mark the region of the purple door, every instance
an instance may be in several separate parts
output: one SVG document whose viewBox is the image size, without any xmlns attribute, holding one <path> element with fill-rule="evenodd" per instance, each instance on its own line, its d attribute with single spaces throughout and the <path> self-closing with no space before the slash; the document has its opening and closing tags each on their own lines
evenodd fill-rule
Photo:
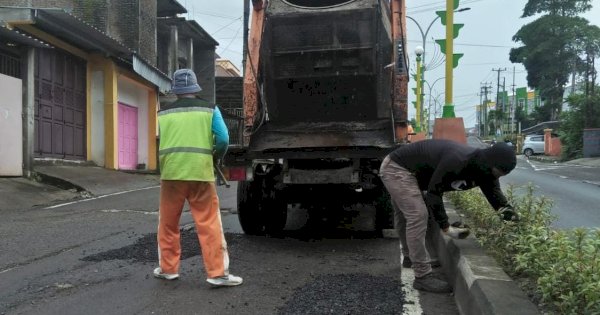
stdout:
<svg viewBox="0 0 600 315">
<path fill-rule="evenodd" d="M 119 169 L 127 169 L 131 170 L 136 169 L 138 160 L 138 131 L 137 108 L 120 103 L 119 104 L 118 114 L 119 128 L 118 132 L 119 150 Z"/>
<path fill-rule="evenodd" d="M 86 62 L 74 56 L 56 49 L 38 49 L 36 54 L 37 60 L 35 71 L 35 83 L 36 87 L 35 104 L 35 128 L 36 136 L 34 140 L 35 152 L 35 157 L 45 157 L 65 159 L 85 159 L 86 151 Z"/>
</svg>

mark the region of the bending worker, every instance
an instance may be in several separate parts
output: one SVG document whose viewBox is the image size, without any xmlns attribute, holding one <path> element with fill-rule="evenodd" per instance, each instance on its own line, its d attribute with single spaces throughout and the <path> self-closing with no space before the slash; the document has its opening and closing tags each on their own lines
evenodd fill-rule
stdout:
<svg viewBox="0 0 600 315">
<path fill-rule="evenodd" d="M 401 217 L 405 218 L 406 230 L 406 245 L 415 276 L 413 287 L 419 290 L 441 293 L 451 292 L 451 288 L 446 281 L 439 279 L 433 274 L 425 244 L 428 219 L 430 212 L 444 234 L 454 238 L 464 238 L 468 236 L 469 229 L 450 227 L 442 198 L 444 191 L 463 190 L 479 187 L 493 208 L 499 211 L 502 219 L 517 221 L 518 216 L 501 191 L 499 178 L 511 172 L 516 167 L 516 157 L 513 149 L 504 143 L 499 143 L 490 148 L 478 149 L 449 140 L 424 140 L 403 146 L 393 151 L 383 160 L 380 171 L 380 176 L 394 203 L 396 226 L 400 233 L 402 226 Z M 427 191 L 423 196 L 422 191 Z"/>
<path fill-rule="evenodd" d="M 160 266 L 154 270 L 154 277 L 170 280 L 179 278 L 180 257 L 181 251 L 179 225 L 180 218 L 185 201 L 188 201 L 200 244 L 207 280 L 210 284 L 218 286 L 234 286 L 242 283 L 242 278 L 229 274 L 228 268 L 229 262 L 227 247 L 223 232 L 218 197 L 216 190 L 213 159 L 221 160 L 227 151 L 229 139 L 227 128 L 219 110 L 213 103 L 195 97 L 201 90 L 193 71 L 189 69 L 179 69 L 173 75 L 172 92 L 177 95 L 177 100 L 158 113 L 160 139 L 159 154 L 161 177 L 158 237 Z"/>
</svg>

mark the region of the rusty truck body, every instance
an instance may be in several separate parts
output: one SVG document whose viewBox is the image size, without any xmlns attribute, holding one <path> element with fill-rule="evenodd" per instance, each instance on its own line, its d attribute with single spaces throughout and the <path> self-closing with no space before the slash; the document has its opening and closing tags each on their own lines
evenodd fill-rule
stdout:
<svg viewBox="0 0 600 315">
<path fill-rule="evenodd" d="M 385 189 L 379 179 L 378 172 L 382 159 L 394 148 L 404 143 L 407 136 L 407 108 L 406 104 L 408 75 L 405 48 L 405 31 L 404 0 L 253 0 L 244 76 L 244 117 L 239 125 L 241 144 L 230 147 L 225 163 L 228 179 L 238 181 L 238 217 L 245 233 L 259 235 L 279 232 L 285 227 L 288 205 L 294 203 L 306 204 L 326 200 L 340 204 L 355 203 L 378 209 L 378 228 L 390 223 L 389 214 L 379 202 L 386 195 Z"/>
</svg>

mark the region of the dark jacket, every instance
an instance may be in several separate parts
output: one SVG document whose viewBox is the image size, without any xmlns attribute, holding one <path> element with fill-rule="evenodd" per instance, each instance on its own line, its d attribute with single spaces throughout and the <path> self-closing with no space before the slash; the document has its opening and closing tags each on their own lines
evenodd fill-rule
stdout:
<svg viewBox="0 0 600 315">
<path fill-rule="evenodd" d="M 491 173 L 494 166 L 507 175 L 516 165 L 516 158 L 514 152 L 507 145 L 500 143 L 490 148 L 484 149 L 477 149 L 449 140 L 424 140 L 401 147 L 388 154 L 394 162 L 412 172 L 417 179 L 421 190 L 426 192 L 425 201 L 434 218 L 441 228 L 446 228 L 449 224 L 442 198 L 444 191 L 463 190 L 479 187 L 495 210 L 508 205 L 508 202 L 501 190 L 499 180 Z"/>
</svg>

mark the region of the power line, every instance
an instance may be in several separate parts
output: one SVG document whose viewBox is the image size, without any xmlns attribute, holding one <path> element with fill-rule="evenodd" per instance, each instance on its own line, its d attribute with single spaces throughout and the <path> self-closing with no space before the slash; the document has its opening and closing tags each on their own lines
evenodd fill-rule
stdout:
<svg viewBox="0 0 600 315">
<path fill-rule="evenodd" d="M 436 5 L 432 3 L 432 4 L 426 6 L 430 6 L 427 8 L 424 7 L 427 5 L 423 5 L 410 8 L 407 8 L 407 13 L 412 14 L 414 14 L 426 12 L 431 12 L 431 10 L 441 9 L 445 9 L 447 5 L 441 5 L 447 1 L 443 1 L 439 3 L 441 4 Z M 462 3 L 464 5 L 478 2 L 485 1 L 486 0 L 467 0 Z M 416 9 L 415 11 L 411 11 L 409 10 L 413 10 Z"/>
<path fill-rule="evenodd" d="M 208 16 L 215 17 L 232 20 L 237 20 L 238 18 L 233 16 L 229 16 L 216 13 L 197 12 L 193 12 L 193 15 L 203 15 Z"/>
<path fill-rule="evenodd" d="M 506 46 L 487 44 L 480 44 L 460 43 L 454 43 L 454 45 L 463 46 L 477 47 L 496 48 L 516 48 L 512 46 Z M 408 40 L 408 42 L 421 43 L 422 43 L 422 40 Z M 427 41 L 427 43 L 435 44 L 435 41 Z"/>
<path fill-rule="evenodd" d="M 234 39 L 231 39 L 227 46 L 221 51 L 221 54 L 228 49 L 235 40 L 235 39 L 237 35 L 240 31 L 242 27 L 242 25 L 240 25 L 237 30 L 233 38 Z"/>
<path fill-rule="evenodd" d="M 217 33 L 233 24 L 239 20 L 241 20 L 243 16 L 241 16 L 239 17 L 226 25 L 223 26 L 214 32 L 209 35 L 213 36 Z"/>
</svg>

